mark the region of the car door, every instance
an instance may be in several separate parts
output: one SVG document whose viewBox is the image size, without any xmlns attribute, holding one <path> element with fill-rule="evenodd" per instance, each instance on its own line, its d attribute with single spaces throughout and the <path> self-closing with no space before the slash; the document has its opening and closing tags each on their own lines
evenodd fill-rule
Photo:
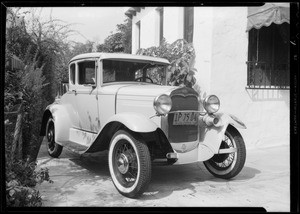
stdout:
<svg viewBox="0 0 300 214">
<path fill-rule="evenodd" d="M 77 87 L 76 68 L 76 64 L 77 63 L 73 62 L 69 65 L 69 80 L 68 89 L 67 93 L 64 94 L 63 98 L 66 105 L 67 110 L 70 115 L 70 119 L 72 124 L 72 128 L 77 128 L 78 130 L 79 125 L 79 121 L 77 109 L 77 102 L 75 98 L 76 91 Z"/>
<path fill-rule="evenodd" d="M 97 81 L 97 59 L 88 59 L 86 60 L 77 61 L 76 65 L 78 78 L 77 86 L 75 92 L 75 96 L 77 109 L 79 120 L 79 129 L 83 131 L 94 133 L 98 133 L 100 129 L 100 124 L 98 112 L 98 105 L 97 98 L 98 100 Z"/>
</svg>

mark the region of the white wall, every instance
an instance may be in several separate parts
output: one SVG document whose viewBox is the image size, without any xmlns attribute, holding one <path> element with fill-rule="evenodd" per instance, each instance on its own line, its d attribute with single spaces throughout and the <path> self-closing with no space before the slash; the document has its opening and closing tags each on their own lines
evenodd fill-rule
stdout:
<svg viewBox="0 0 300 214">
<path fill-rule="evenodd" d="M 138 49 L 138 34 L 137 30 L 136 23 L 140 21 L 140 48 L 147 48 L 153 46 L 158 46 L 159 44 L 159 14 L 155 7 L 145 7 L 145 9 L 141 9 L 141 11 L 136 13 L 136 16 L 133 16 L 132 21 L 132 53 L 135 54 Z"/>
<path fill-rule="evenodd" d="M 140 44 L 140 48 L 147 48 L 153 46 L 159 46 L 160 41 L 159 40 L 159 12 L 157 11 L 157 7 L 146 7 L 143 9 L 135 14 L 137 15 L 132 17 L 132 53 L 135 54 L 138 49 L 138 34 L 136 26 L 136 23 L 140 21 L 140 37 L 141 39 Z M 183 39 L 183 7 L 164 7 L 164 22 L 163 27 L 164 37 L 166 38 L 167 42 L 171 43 L 178 39 Z"/>
<path fill-rule="evenodd" d="M 248 33 L 245 32 L 247 23 L 247 8 L 241 7 L 230 8 L 224 7 L 220 8 L 214 7 L 212 13 L 213 17 L 212 26 L 211 60 L 210 59 L 211 66 L 210 85 L 209 92 L 218 96 L 221 101 L 221 110 L 227 112 L 234 114 L 246 123 L 247 129 L 241 131 L 246 141 L 248 147 L 265 147 L 284 144 L 289 144 L 289 100 L 290 98 L 288 90 L 260 90 L 246 89 L 247 81 L 247 65 L 246 65 L 248 49 Z M 207 33 L 194 37 L 200 40 L 207 40 Z M 202 79 L 202 71 L 198 77 Z M 200 62 L 203 59 L 198 59 L 199 54 L 197 54 L 197 58 Z M 195 42 L 198 51 L 200 49 Z M 207 16 L 206 20 L 211 20 Z"/>
<path fill-rule="evenodd" d="M 163 28 L 164 35 L 163 35 L 168 43 L 171 43 L 177 40 L 178 39 L 182 39 L 184 35 L 183 34 L 183 29 L 184 25 L 183 21 L 184 21 L 183 17 L 184 13 L 183 7 L 164 7 L 164 30 Z"/>
<path fill-rule="evenodd" d="M 194 7 L 194 26 L 193 45 L 195 49 L 196 55 L 195 63 L 195 67 L 197 70 L 196 77 L 197 81 L 197 85 L 200 89 L 201 97 L 205 97 L 206 94 L 210 92 L 211 82 L 211 73 L 213 40 L 213 8 L 205 7 Z"/>
</svg>

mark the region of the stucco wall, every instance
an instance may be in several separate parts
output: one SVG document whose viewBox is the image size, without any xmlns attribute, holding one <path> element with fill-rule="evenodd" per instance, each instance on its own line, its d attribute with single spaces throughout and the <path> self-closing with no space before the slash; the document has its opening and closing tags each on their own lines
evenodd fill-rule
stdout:
<svg viewBox="0 0 300 214">
<path fill-rule="evenodd" d="M 177 40 L 178 39 L 182 39 L 183 37 L 183 25 L 184 27 L 183 20 L 183 7 L 164 7 L 164 27 L 163 31 L 164 33 L 163 35 L 167 42 L 170 43 L 171 43 Z"/>
<path fill-rule="evenodd" d="M 140 21 L 140 48 L 147 48 L 153 46 L 158 46 L 160 42 L 159 37 L 159 13 L 156 7 L 146 7 L 132 17 L 132 53 L 135 54 L 138 49 L 138 32 L 136 24 Z M 167 42 L 171 43 L 180 38 L 183 38 L 183 7 L 164 7 L 163 30 L 163 35 L 167 41 Z"/>
<path fill-rule="evenodd" d="M 136 16 L 133 16 L 132 23 L 133 26 L 132 31 L 132 53 L 135 54 L 138 49 L 138 35 L 136 23 L 140 21 L 140 48 L 147 48 L 153 46 L 158 46 L 159 44 L 159 14 L 155 7 L 145 7 L 145 9 L 142 9 L 141 12 L 136 13 Z"/>
<path fill-rule="evenodd" d="M 276 145 L 289 144 L 289 125 L 290 99 L 289 90 L 260 90 L 246 89 L 247 81 L 247 65 L 246 65 L 248 49 L 248 33 L 246 33 L 247 17 L 247 7 L 194 7 L 194 40 L 193 44 L 196 52 L 196 59 L 195 68 L 199 71 L 196 73 L 197 83 L 200 87 L 202 97 L 208 94 L 215 94 L 221 99 L 221 111 L 227 112 L 235 115 L 246 123 L 247 129 L 241 131 L 246 141 L 248 148 L 255 147 L 266 147 Z M 183 37 L 183 8 L 177 7 L 164 7 L 164 36 L 169 43 Z M 156 43 L 154 33 L 157 28 L 155 18 L 155 8 L 146 8 L 132 21 L 141 20 L 142 29 L 141 42 L 144 47 L 149 47 Z"/>
<path fill-rule="evenodd" d="M 213 8 L 205 7 L 194 7 L 194 34 L 193 39 L 194 37 L 193 45 L 195 49 L 196 55 L 195 63 L 195 67 L 197 70 L 196 76 L 197 82 L 198 87 L 200 87 L 200 92 L 202 97 L 205 97 L 210 90 L 211 84 L 211 75 L 212 61 L 213 29 Z"/>
<path fill-rule="evenodd" d="M 247 81 L 247 65 L 246 65 L 248 49 L 248 33 L 245 32 L 247 23 L 247 8 L 242 7 L 228 8 L 224 7 L 220 8 L 214 7 L 211 12 L 206 12 L 213 17 L 204 17 L 203 12 L 201 16 L 206 20 L 205 22 L 197 21 L 202 30 L 205 25 L 212 24 L 212 27 L 204 28 L 213 33 L 210 44 L 201 45 L 205 50 L 198 46 L 199 41 L 195 41 L 195 45 L 197 49 L 197 61 L 199 61 L 197 69 L 201 69 L 206 64 L 205 59 L 198 59 L 199 56 L 203 57 L 201 51 L 207 52 L 211 47 L 211 58 L 207 60 L 211 65 L 210 76 L 210 87 L 208 87 L 208 93 L 216 94 L 221 99 L 221 111 L 228 112 L 234 114 L 246 123 L 248 129 L 241 131 L 247 142 L 247 147 L 265 147 L 283 144 L 289 144 L 289 98 L 289 90 L 260 90 L 246 89 Z M 209 33 L 196 35 L 198 26 L 195 25 L 195 38 L 209 42 L 207 36 Z M 204 71 L 199 71 L 197 78 L 202 80 Z"/>
</svg>

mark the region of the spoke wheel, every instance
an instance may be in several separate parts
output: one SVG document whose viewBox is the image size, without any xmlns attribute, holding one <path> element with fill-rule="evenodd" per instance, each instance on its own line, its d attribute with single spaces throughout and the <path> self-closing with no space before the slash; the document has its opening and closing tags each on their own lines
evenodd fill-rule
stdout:
<svg viewBox="0 0 300 214">
<path fill-rule="evenodd" d="M 116 147 L 113 154 L 114 160 L 113 164 L 114 172 L 115 173 L 118 180 L 122 185 L 128 187 L 132 187 L 134 184 L 137 178 L 138 172 L 138 164 L 136 155 L 133 148 L 128 141 L 124 140 L 121 140 Z"/>
<path fill-rule="evenodd" d="M 148 185 L 150 181 L 151 177 L 151 163 L 150 154 L 147 145 L 142 141 L 137 139 L 131 135 L 128 131 L 120 130 L 116 132 L 111 141 L 109 151 L 109 168 L 112 179 L 115 186 L 120 193 L 126 197 L 135 198 L 139 196 L 144 192 Z"/>
<path fill-rule="evenodd" d="M 223 154 L 215 154 L 210 160 L 203 162 L 208 171 L 215 176 L 220 178 L 229 179 L 237 175 L 242 169 L 244 165 L 246 157 L 246 150 L 243 138 L 237 130 L 233 126 L 229 126 L 226 131 L 223 139 L 220 146 L 220 149 L 224 149 L 235 148 L 236 152 L 229 153 Z"/>
<path fill-rule="evenodd" d="M 46 131 L 47 147 L 48 153 L 51 157 L 55 157 L 56 158 L 60 156 L 63 147 L 55 142 L 55 129 L 54 122 L 52 118 L 49 118 L 48 123 L 47 121 Z"/>
<path fill-rule="evenodd" d="M 218 154 L 214 155 L 212 159 L 211 160 L 214 164 L 217 169 L 222 170 L 226 169 L 232 165 L 236 157 L 236 152 L 232 152 L 234 153 Z M 236 148 L 236 145 L 234 141 L 232 136 L 227 132 L 226 132 L 222 141 L 221 146 L 220 144 L 220 149 Z"/>
</svg>

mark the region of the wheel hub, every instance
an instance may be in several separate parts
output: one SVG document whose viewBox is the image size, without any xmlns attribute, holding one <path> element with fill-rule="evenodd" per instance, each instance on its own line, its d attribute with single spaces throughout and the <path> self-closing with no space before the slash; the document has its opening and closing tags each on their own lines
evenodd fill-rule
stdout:
<svg viewBox="0 0 300 214">
<path fill-rule="evenodd" d="M 51 129 L 48 133 L 48 141 L 51 142 L 53 138 L 53 133 Z"/>
<path fill-rule="evenodd" d="M 127 173 L 129 168 L 129 164 L 128 157 L 123 153 L 121 154 L 120 155 L 118 161 L 117 159 L 117 164 L 118 170 L 119 170 L 121 174 L 125 174 Z"/>
</svg>

